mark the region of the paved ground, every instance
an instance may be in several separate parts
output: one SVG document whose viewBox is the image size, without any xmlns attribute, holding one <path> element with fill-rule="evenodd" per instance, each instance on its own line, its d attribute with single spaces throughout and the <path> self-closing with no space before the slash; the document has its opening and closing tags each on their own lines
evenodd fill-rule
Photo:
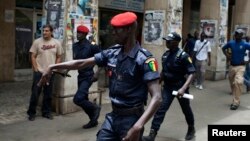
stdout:
<svg viewBox="0 0 250 141">
<path fill-rule="evenodd" d="M 78 112 L 70 114 L 55 116 L 54 120 L 48 120 L 38 116 L 34 122 L 27 121 L 25 113 L 28 105 L 31 83 L 29 80 L 24 82 L 6 83 L 0 83 L 0 103 L 1 107 L 0 114 L 0 140 L 7 141 L 39 141 L 43 140 L 50 141 L 68 140 L 75 141 L 95 141 L 95 136 L 101 124 L 98 125 L 98 127 L 86 130 L 82 129 L 81 126 L 88 121 L 87 116 L 82 112 Z M 194 95 L 194 99 L 191 102 L 195 116 L 196 124 L 196 138 L 192 140 L 201 141 L 207 141 L 207 124 L 249 124 L 250 116 L 250 94 L 243 94 L 241 97 L 241 105 L 238 110 L 234 111 L 228 110 L 232 99 L 229 93 L 229 87 L 228 80 L 223 80 L 221 81 L 206 81 L 206 85 L 204 90 L 198 90 L 193 87 L 192 86 L 190 92 Z M 164 123 L 163 123 L 156 139 L 158 141 L 183 141 L 187 128 L 184 117 L 177 100 L 175 100 L 166 115 Z M 99 121 L 101 123 L 103 122 L 105 113 L 111 111 L 110 104 L 103 104 L 101 114 Z M 150 121 L 145 127 L 145 135 L 149 133 Z M 108 94 L 104 94 L 103 98 L 106 100 Z"/>
</svg>

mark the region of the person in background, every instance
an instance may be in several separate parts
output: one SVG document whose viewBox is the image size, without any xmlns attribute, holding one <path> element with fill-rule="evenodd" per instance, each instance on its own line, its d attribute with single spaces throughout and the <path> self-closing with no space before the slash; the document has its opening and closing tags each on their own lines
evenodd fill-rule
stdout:
<svg viewBox="0 0 250 141">
<path fill-rule="evenodd" d="M 37 84 L 41 78 L 43 73 L 49 65 L 59 63 L 61 62 L 61 57 L 63 53 L 64 52 L 60 42 L 56 39 L 53 38 L 53 27 L 50 25 L 44 25 L 43 28 L 43 36 L 35 40 L 32 45 L 30 49 L 31 56 L 31 60 L 33 72 L 33 76 L 32 91 L 30 99 L 29 107 L 27 112 L 28 116 L 28 119 L 31 121 L 35 120 L 36 114 L 36 109 L 41 91 L 43 90 L 42 112 L 42 117 L 48 118 L 49 119 L 53 119 L 53 117 L 51 113 L 51 105 L 52 95 L 53 81 L 54 79 L 53 74 L 50 80 L 49 85 L 39 86 L 37 86 Z"/>
<path fill-rule="evenodd" d="M 166 40 L 166 45 L 169 50 L 164 53 L 162 57 L 162 66 L 163 68 L 161 74 L 161 78 L 160 80 L 164 81 L 163 89 L 162 94 L 163 100 L 162 104 L 154 116 L 152 121 L 151 128 L 149 135 L 143 137 L 143 141 L 154 141 L 158 131 L 159 131 L 161 125 L 164 120 L 165 115 L 171 105 L 173 101 L 176 96 L 172 95 L 172 91 L 178 91 L 177 99 L 185 116 L 186 121 L 188 125 L 188 129 L 187 133 L 185 137 L 186 140 L 190 140 L 194 138 L 195 134 L 194 120 L 194 116 L 190 104 L 190 100 L 182 97 L 184 93 L 189 93 L 189 86 L 193 78 L 195 72 L 195 68 L 189 55 L 181 49 L 178 46 L 181 40 L 181 36 L 176 32 L 172 32 L 162 39 Z"/>
<path fill-rule="evenodd" d="M 250 90 L 250 65 L 249 67 L 250 64 L 249 63 L 250 53 L 247 49 L 246 51 L 245 58 L 246 58 L 248 59 L 245 59 L 246 65 L 246 67 L 244 75 L 244 83 L 246 87 L 246 92 L 248 93 Z M 245 39 L 246 42 L 249 43 L 249 36 L 246 36 Z"/>
<path fill-rule="evenodd" d="M 118 45 L 113 46 L 94 55 L 94 57 L 78 60 L 74 60 L 54 65 L 50 65 L 43 74 L 40 84 L 45 84 L 49 81 L 52 70 L 57 69 L 82 69 L 97 64 L 98 66 L 107 67 L 109 79 L 109 95 L 111 100 L 112 112 L 106 114 L 103 124 L 97 134 L 97 141 L 140 141 L 143 133 L 144 127 L 160 106 L 162 100 L 159 82 L 160 76 L 158 70 L 157 61 L 150 52 L 140 46 L 136 40 L 137 20 L 137 16 L 132 12 L 125 12 L 114 16 L 111 20 L 111 24 L 113 28 L 113 37 Z M 152 96 L 147 107 L 144 112 L 144 103 L 147 101 L 148 93 Z"/>
<path fill-rule="evenodd" d="M 244 76 L 245 68 L 245 63 L 244 58 L 246 50 L 250 50 L 250 44 L 242 40 L 242 38 L 244 31 L 241 29 L 237 29 L 234 33 L 234 40 L 229 41 L 229 42 L 222 47 L 222 50 L 228 61 L 229 60 L 230 60 L 229 73 L 229 80 L 233 98 L 232 103 L 230 107 L 231 110 L 237 110 L 240 104 L 240 97 L 242 93 L 242 89 L 244 80 L 243 74 Z"/>
<path fill-rule="evenodd" d="M 89 88 L 91 87 L 92 83 L 96 81 L 97 80 L 97 76 L 98 70 L 95 74 L 93 69 L 94 65 L 81 69 L 78 70 L 78 78 L 77 76 L 78 82 L 78 89 L 74 97 L 73 102 L 77 105 L 83 109 L 88 116 L 90 120 L 87 124 L 83 125 L 84 130 L 85 129 L 94 127 L 98 125 L 98 120 L 100 113 L 101 108 L 97 105 L 96 104 L 91 102 L 88 97 Z M 89 30 L 86 26 L 82 25 L 81 25 L 77 27 L 77 38 L 78 42 L 74 43 L 73 46 L 73 59 L 76 60 L 84 59 L 89 58 L 95 56 L 93 55 L 100 52 L 100 48 L 96 45 L 92 45 L 90 41 L 86 39 L 87 33 L 88 35 Z"/>
<path fill-rule="evenodd" d="M 200 39 L 196 41 L 194 49 L 195 58 L 196 58 L 195 64 L 196 70 L 196 88 L 200 89 L 201 91 L 203 88 L 204 81 L 205 79 L 206 67 L 207 63 L 209 67 L 211 63 L 211 50 L 210 43 L 207 39 L 206 41 L 206 36 L 204 32 L 202 32 L 200 36 Z"/>
</svg>

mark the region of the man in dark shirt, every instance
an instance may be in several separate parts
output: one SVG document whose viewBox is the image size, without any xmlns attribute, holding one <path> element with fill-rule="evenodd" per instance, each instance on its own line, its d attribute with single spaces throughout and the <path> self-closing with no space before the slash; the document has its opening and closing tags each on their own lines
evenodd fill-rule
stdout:
<svg viewBox="0 0 250 141">
<path fill-rule="evenodd" d="M 164 119 L 166 113 L 171 105 L 171 104 L 175 97 L 172 93 L 177 90 L 177 99 L 185 116 L 186 121 L 188 125 L 188 130 L 185 139 L 190 141 L 194 137 L 195 133 L 194 122 L 194 116 L 191 108 L 189 99 L 183 98 L 182 97 L 184 93 L 189 93 L 189 86 L 195 72 L 195 67 L 194 67 L 191 59 L 188 54 L 178 47 L 179 43 L 181 39 L 180 35 L 175 32 L 172 32 L 162 39 L 166 40 L 166 45 L 169 50 L 164 53 L 162 57 L 162 65 L 161 80 L 164 81 L 163 90 L 162 94 L 163 100 L 162 104 L 154 116 L 152 123 L 150 132 L 149 136 L 143 137 L 143 141 L 154 141 L 158 131 Z"/>
<path fill-rule="evenodd" d="M 74 97 L 73 102 L 84 110 L 88 116 L 90 120 L 86 125 L 83 125 L 83 128 L 87 129 L 88 128 L 95 127 L 98 123 L 98 119 L 100 112 L 100 107 L 93 103 L 89 101 L 88 96 L 89 89 L 94 81 L 97 79 L 96 75 L 93 70 L 94 65 L 81 69 L 78 70 L 78 89 Z M 77 27 L 77 38 L 78 42 L 74 43 L 73 46 L 73 59 L 76 60 L 81 59 L 85 59 L 93 56 L 100 51 L 99 47 L 95 45 L 92 45 L 86 38 L 87 33 L 88 35 L 89 29 L 85 26 L 81 25 Z"/>
<path fill-rule="evenodd" d="M 94 65 L 103 66 L 107 67 L 109 78 L 109 94 L 112 106 L 112 112 L 106 114 L 105 120 L 101 128 L 97 134 L 97 141 L 139 141 L 142 137 L 144 126 L 154 114 L 160 105 L 162 100 L 161 95 L 159 81 L 160 76 L 158 72 L 157 62 L 150 52 L 140 46 L 136 40 L 137 16 L 131 12 L 126 12 L 117 15 L 112 18 L 111 22 L 114 38 L 118 44 L 103 51 L 88 59 L 68 61 L 57 65 L 51 65 L 43 75 L 41 80 L 41 84 L 48 82 L 52 69 L 79 69 Z M 152 96 L 150 103 L 148 105 L 146 110 L 144 112 L 144 104 L 147 99 L 148 93 Z"/>
</svg>

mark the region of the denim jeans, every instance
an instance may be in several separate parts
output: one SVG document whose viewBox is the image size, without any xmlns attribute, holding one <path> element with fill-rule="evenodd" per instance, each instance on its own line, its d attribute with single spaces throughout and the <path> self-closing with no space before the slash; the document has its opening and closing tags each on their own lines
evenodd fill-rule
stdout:
<svg viewBox="0 0 250 141">
<path fill-rule="evenodd" d="M 246 63 L 246 67 L 244 75 L 244 83 L 248 89 L 250 89 L 249 85 L 250 87 L 250 68 L 249 64 L 250 66 L 249 62 L 247 65 Z"/>
<path fill-rule="evenodd" d="M 153 128 L 156 132 L 157 131 L 159 130 L 162 123 L 164 119 L 165 115 L 172 103 L 175 97 L 172 93 L 173 90 L 177 90 L 181 87 L 175 86 L 171 86 L 167 85 L 169 86 L 164 86 L 163 90 L 162 95 L 163 100 L 161 105 L 160 107 L 154 116 L 151 127 L 152 130 Z M 185 118 L 188 125 L 194 125 L 194 116 L 191 108 L 189 99 L 183 98 L 177 98 L 180 105 L 183 113 L 184 113 Z M 185 92 L 185 93 L 189 93 L 188 88 Z"/>
<path fill-rule="evenodd" d="M 126 116 L 118 115 L 112 112 L 106 115 L 104 123 L 102 125 L 101 129 L 98 131 L 97 136 L 97 141 L 121 141 L 123 137 L 125 137 L 130 128 L 134 127 L 133 126 L 137 121 L 140 117 L 141 116 L 135 115 L 130 115 Z M 139 141 L 141 141 L 143 132 L 143 129 L 141 132 Z"/>
<path fill-rule="evenodd" d="M 50 114 L 51 110 L 52 93 L 53 85 L 54 76 L 52 75 L 51 79 L 50 80 L 49 85 L 39 86 L 41 87 L 37 86 L 37 85 L 42 76 L 42 73 L 40 72 L 33 72 L 33 76 L 32 91 L 31 95 L 30 100 L 29 108 L 27 112 L 28 115 L 35 115 L 36 113 L 36 109 L 38 102 L 41 91 L 43 90 L 43 94 L 42 109 L 42 114 Z"/>
</svg>

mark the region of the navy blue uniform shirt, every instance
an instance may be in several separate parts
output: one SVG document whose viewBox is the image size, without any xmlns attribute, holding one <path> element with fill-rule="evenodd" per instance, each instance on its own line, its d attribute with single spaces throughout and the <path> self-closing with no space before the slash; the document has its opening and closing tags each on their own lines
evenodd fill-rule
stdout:
<svg viewBox="0 0 250 141">
<path fill-rule="evenodd" d="M 179 48 L 177 48 L 171 51 L 169 50 L 164 53 L 162 57 L 162 67 L 163 67 L 162 71 L 164 82 L 164 84 L 170 84 L 168 83 L 175 84 L 178 82 L 182 82 L 183 84 L 179 84 L 182 85 L 185 83 L 186 79 L 186 77 L 185 79 L 186 74 L 191 74 L 195 72 L 195 68 L 193 64 L 192 65 L 192 61 L 188 54 L 181 49 Z"/>
<path fill-rule="evenodd" d="M 157 64 L 157 62 L 150 52 L 143 48 L 142 49 L 138 43 L 127 55 L 123 53 L 123 46 L 118 45 L 103 51 L 95 55 L 95 60 L 98 66 L 106 66 L 108 70 L 109 80 L 110 96 L 112 104 L 117 107 L 126 108 L 130 108 L 136 106 L 142 105 L 147 99 L 148 93 L 147 82 L 154 80 L 159 78 L 159 74 L 158 70 L 154 68 Z"/>
<path fill-rule="evenodd" d="M 95 56 L 93 55 L 100 52 L 100 48 L 96 45 L 93 45 L 86 39 L 81 42 L 77 42 L 73 44 L 73 59 L 75 60 L 80 59 L 84 59 L 89 58 Z M 92 76 L 94 74 L 93 67 L 95 66 L 90 66 L 92 67 L 88 67 L 83 69 L 78 70 L 79 74 L 79 77 L 82 78 Z"/>
</svg>

